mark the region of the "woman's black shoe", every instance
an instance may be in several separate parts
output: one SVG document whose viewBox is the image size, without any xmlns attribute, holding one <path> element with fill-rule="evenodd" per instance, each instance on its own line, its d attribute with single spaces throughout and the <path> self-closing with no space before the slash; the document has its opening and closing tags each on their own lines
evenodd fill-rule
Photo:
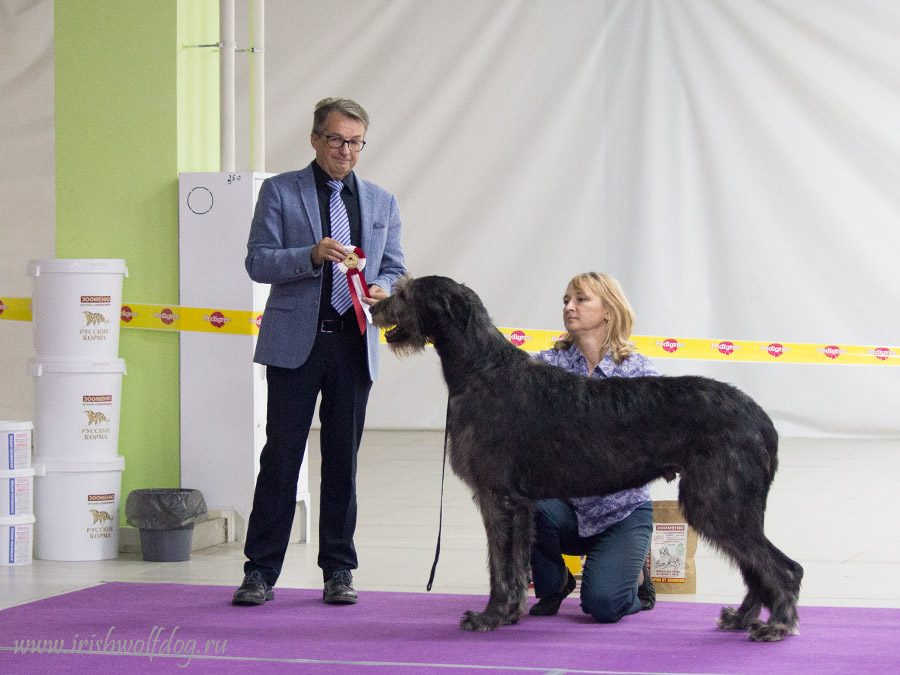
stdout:
<svg viewBox="0 0 900 675">
<path fill-rule="evenodd" d="M 559 592 L 542 597 L 530 608 L 529 613 L 535 616 L 551 616 L 557 614 L 562 602 L 576 587 L 576 580 L 567 568 L 567 579 L 564 588 Z"/>
<path fill-rule="evenodd" d="M 649 574 L 645 568 L 642 572 L 643 574 L 643 580 L 638 589 L 638 597 L 642 606 L 642 610 L 646 611 L 654 609 L 656 597 L 655 588 Z"/>
</svg>

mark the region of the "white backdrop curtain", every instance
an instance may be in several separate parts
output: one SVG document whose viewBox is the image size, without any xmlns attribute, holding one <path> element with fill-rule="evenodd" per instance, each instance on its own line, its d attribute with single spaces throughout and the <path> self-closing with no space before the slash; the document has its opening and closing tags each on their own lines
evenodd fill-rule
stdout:
<svg viewBox="0 0 900 675">
<path fill-rule="evenodd" d="M 794 342 L 900 345 L 898 257 L 900 242 L 900 4 L 890 0 L 494 0 L 270 0 L 266 3 L 267 171 L 299 169 L 313 158 L 308 138 L 314 101 L 329 95 L 352 97 L 368 108 L 372 121 L 357 171 L 397 194 L 404 223 L 403 243 L 413 275 L 444 274 L 470 285 L 483 299 L 498 326 L 553 329 L 561 327 L 561 297 L 569 277 L 586 270 L 607 271 L 621 280 L 637 312 L 636 334 Z M 699 373 L 727 380 L 745 389 L 768 409 L 783 434 L 898 436 L 898 367 L 734 364 L 659 359 L 656 364 L 667 374 Z M 441 428 L 447 400 L 434 353 L 399 361 L 384 350 L 381 381 L 373 389 L 368 424 L 372 428 Z M 239 83 L 238 129 L 247 129 L 247 91 Z M 248 168 L 246 137 L 238 143 L 238 168 Z M 0 119 L 0 147 L 17 132 Z"/>
</svg>

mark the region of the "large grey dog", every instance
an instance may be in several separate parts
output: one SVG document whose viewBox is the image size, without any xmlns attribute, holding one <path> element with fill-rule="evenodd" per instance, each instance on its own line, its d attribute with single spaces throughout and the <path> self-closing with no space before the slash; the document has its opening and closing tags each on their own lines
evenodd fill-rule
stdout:
<svg viewBox="0 0 900 675">
<path fill-rule="evenodd" d="M 797 604 L 803 569 L 766 539 L 763 528 L 766 499 L 777 465 L 777 434 L 768 415 L 748 396 L 732 386 L 700 376 L 590 379 L 535 360 L 514 346 L 495 328 L 476 293 L 449 278 L 435 276 L 401 280 L 390 297 L 372 306 L 374 325 L 387 329 L 386 341 L 397 354 L 415 353 L 431 342 L 439 355 L 449 394 L 447 426 L 448 452 L 453 471 L 472 488 L 487 532 L 491 596 L 483 612 L 466 611 L 461 621 L 462 629 L 486 631 L 517 622 L 525 611 L 533 521 L 533 500 L 608 494 L 680 472 L 679 502 L 689 525 L 735 562 L 749 591 L 739 609 L 724 607 L 717 622 L 720 629 L 749 631 L 751 641 L 777 641 L 798 630 Z M 763 605 L 771 612 L 767 623 L 758 619 Z"/>
</svg>

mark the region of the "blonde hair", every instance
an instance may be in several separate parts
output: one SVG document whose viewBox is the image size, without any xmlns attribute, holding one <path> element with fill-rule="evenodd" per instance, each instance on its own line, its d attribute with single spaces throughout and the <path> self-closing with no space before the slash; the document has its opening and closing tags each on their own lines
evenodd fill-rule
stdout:
<svg viewBox="0 0 900 675">
<path fill-rule="evenodd" d="M 593 272 L 575 275 L 569 283 L 577 292 L 587 292 L 600 298 L 609 315 L 604 353 L 610 350 L 616 363 L 620 363 L 637 349 L 634 343 L 629 340 L 634 326 L 635 316 L 621 286 L 617 280 L 606 274 Z M 568 350 L 574 343 L 574 338 L 569 332 L 555 343 L 553 348 L 557 350 Z"/>
</svg>

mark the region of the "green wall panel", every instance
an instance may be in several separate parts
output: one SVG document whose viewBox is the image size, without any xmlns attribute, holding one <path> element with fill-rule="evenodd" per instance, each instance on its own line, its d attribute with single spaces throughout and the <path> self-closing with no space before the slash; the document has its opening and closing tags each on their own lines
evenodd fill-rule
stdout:
<svg viewBox="0 0 900 675">
<path fill-rule="evenodd" d="M 178 171 L 213 171 L 218 169 L 218 49 L 187 49 L 184 45 L 218 40 L 218 4 L 213 0 L 157 0 L 142 2 L 127 0 L 56 0 L 54 9 L 56 140 L 56 255 L 60 258 L 124 258 L 130 274 L 124 283 L 123 300 L 138 303 L 178 304 Z M 125 328 L 121 333 L 119 356 L 126 360 L 127 373 L 123 381 L 119 452 L 126 460 L 122 491 L 123 497 L 135 488 L 179 486 L 179 335 Z"/>
</svg>

